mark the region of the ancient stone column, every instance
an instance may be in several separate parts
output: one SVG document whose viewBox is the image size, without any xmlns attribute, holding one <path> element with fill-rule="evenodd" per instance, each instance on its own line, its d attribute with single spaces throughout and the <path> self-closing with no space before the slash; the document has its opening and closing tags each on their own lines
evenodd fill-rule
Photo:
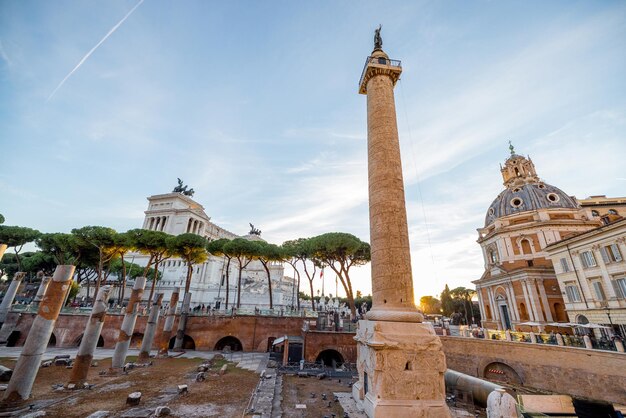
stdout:
<svg viewBox="0 0 626 418">
<path fill-rule="evenodd" d="M 0 260 L 2 260 L 4 254 L 7 248 L 7 245 L 5 244 L 0 244 Z"/>
<path fill-rule="evenodd" d="M 116 344 L 111 367 L 112 371 L 120 369 L 124 366 L 128 349 L 130 345 L 130 341 L 135 327 L 139 304 L 145 287 L 146 281 L 146 277 L 136 277 L 124 318 L 120 330 Z"/>
<path fill-rule="evenodd" d="M 373 307 L 359 324 L 356 337 L 357 343 L 359 381 L 353 385 L 353 397 L 369 417 L 450 417 L 445 401 L 444 376 L 446 365 L 440 341 L 431 325 L 422 323 L 423 318 L 415 306 L 403 180 L 393 89 L 402 71 L 399 61 L 391 60 L 381 48 L 382 41 L 377 30 L 375 49 L 367 60 L 361 77 L 359 93 L 367 95 L 369 201 Z"/>
<path fill-rule="evenodd" d="M 144 362 L 150 359 L 150 352 L 155 335 L 160 312 L 161 305 L 163 297 L 163 293 L 157 293 L 154 297 L 147 325 L 146 326 L 138 359 L 139 362 Z"/>
<path fill-rule="evenodd" d="M 161 356 L 167 356 L 168 352 L 169 344 L 174 323 L 176 314 L 176 309 L 178 304 L 180 288 L 175 288 L 172 294 L 169 305 L 161 338 L 158 355 Z"/>
<path fill-rule="evenodd" d="M 111 289 L 111 286 L 104 286 L 100 288 L 95 300 L 89 320 L 86 326 L 72 370 L 69 383 L 80 387 L 85 383 L 93 358 L 94 353 L 102 330 L 108 306 L 107 303 Z"/>
<path fill-rule="evenodd" d="M 187 292 L 184 296 L 182 308 L 177 330 L 175 343 L 173 347 L 174 351 L 180 351 L 182 350 L 186 326 L 190 305 L 191 296 L 191 292 Z"/>
<path fill-rule="evenodd" d="M 17 272 L 14 276 L 13 280 L 10 284 L 0 304 L 0 323 L 4 323 L 12 305 L 18 290 L 20 286 L 25 275 L 25 272 Z"/>
<path fill-rule="evenodd" d="M 18 404 L 30 397 L 33 384 L 40 366 L 41 359 L 45 351 L 64 300 L 69 290 L 75 267 L 71 265 L 58 265 L 55 270 L 52 280 L 39 307 L 39 311 L 30 329 L 22 351 L 15 368 L 2 402 L 3 407 Z"/>
<path fill-rule="evenodd" d="M 44 276 L 41 282 L 35 297 L 34 296 L 33 303 L 38 304 L 41 302 L 51 279 L 52 278 L 48 276 Z M 68 294 L 69 296 L 69 291 Z"/>
</svg>

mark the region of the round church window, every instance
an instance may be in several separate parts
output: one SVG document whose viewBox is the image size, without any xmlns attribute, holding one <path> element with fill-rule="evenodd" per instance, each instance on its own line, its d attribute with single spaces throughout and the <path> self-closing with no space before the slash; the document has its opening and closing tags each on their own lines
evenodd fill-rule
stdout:
<svg viewBox="0 0 626 418">
<path fill-rule="evenodd" d="M 512 192 L 517 193 L 521 191 L 521 189 L 520 188 L 516 188 L 512 190 L 514 191 Z"/>
<path fill-rule="evenodd" d="M 537 186 L 541 189 L 544 189 L 545 187 L 545 185 L 544 184 L 540 184 Z"/>
<path fill-rule="evenodd" d="M 523 203 L 522 199 L 518 198 L 514 198 L 510 203 L 511 203 L 511 206 L 516 207 L 514 208 L 520 207 Z"/>
<path fill-rule="evenodd" d="M 489 208 L 488 212 L 489 216 L 493 216 L 495 212 L 494 209 L 495 208 Z"/>
<path fill-rule="evenodd" d="M 558 195 L 554 193 L 551 193 L 547 195 L 547 199 L 551 202 L 557 202 L 559 201 L 559 197 Z"/>
</svg>

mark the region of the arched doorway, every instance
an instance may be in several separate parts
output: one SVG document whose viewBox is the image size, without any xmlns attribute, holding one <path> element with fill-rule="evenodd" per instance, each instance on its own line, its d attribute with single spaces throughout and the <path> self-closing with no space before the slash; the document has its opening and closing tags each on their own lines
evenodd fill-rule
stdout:
<svg viewBox="0 0 626 418">
<path fill-rule="evenodd" d="M 267 352 L 271 352 L 272 350 L 272 345 L 276 338 L 277 337 L 268 337 L 267 348 Z"/>
<path fill-rule="evenodd" d="M 14 347 L 19 339 L 21 334 L 20 331 L 12 331 L 7 340 L 7 347 Z"/>
<path fill-rule="evenodd" d="M 216 344 L 214 348 L 217 351 L 222 351 L 224 348 L 229 347 L 231 351 L 242 351 L 243 349 L 242 344 L 238 338 L 231 336 L 227 336 L 220 339 Z"/>
<path fill-rule="evenodd" d="M 56 345 L 56 337 L 54 333 L 52 333 L 48 342 L 48 347 L 55 347 Z"/>
<path fill-rule="evenodd" d="M 488 380 L 521 385 L 523 383 L 521 378 L 515 370 L 511 367 L 504 363 L 498 362 L 494 362 L 487 365 L 484 370 L 484 378 Z"/>
<path fill-rule="evenodd" d="M 185 334 L 183 338 L 182 349 L 185 350 L 195 350 L 195 342 L 191 336 Z M 169 345 L 169 349 L 173 349 L 175 344 L 176 338 L 177 337 L 172 337 L 170 340 Z"/>
<path fill-rule="evenodd" d="M 332 349 L 327 349 L 320 352 L 316 358 L 316 362 L 322 362 L 325 366 L 330 367 L 335 367 L 339 366 L 343 364 L 344 360 L 343 356 L 336 350 Z"/>
<path fill-rule="evenodd" d="M 75 344 L 73 344 L 77 347 L 79 347 L 82 341 L 84 334 L 82 334 L 75 340 Z M 102 336 L 103 335 L 100 335 L 97 343 L 97 347 L 104 347 L 104 340 Z"/>
<path fill-rule="evenodd" d="M 144 336 L 143 333 L 141 333 L 135 332 L 137 333 L 133 333 L 133 334 L 130 341 L 130 347 L 133 348 L 140 348 Z"/>
</svg>

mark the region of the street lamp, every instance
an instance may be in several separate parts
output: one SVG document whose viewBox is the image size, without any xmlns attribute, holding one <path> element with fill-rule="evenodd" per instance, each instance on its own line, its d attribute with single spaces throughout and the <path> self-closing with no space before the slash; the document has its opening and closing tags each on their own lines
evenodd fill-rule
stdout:
<svg viewBox="0 0 626 418">
<path fill-rule="evenodd" d="M 609 320 L 609 322 L 611 326 L 611 334 L 614 334 L 614 329 L 612 321 L 610 314 L 610 308 L 611 307 L 607 306 L 603 309 L 605 309 L 607 316 Z"/>
</svg>

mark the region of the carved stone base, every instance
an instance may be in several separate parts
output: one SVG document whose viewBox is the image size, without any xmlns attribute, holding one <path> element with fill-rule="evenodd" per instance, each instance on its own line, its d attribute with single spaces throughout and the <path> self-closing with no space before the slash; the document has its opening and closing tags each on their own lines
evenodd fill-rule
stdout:
<svg viewBox="0 0 626 418">
<path fill-rule="evenodd" d="M 353 387 L 353 396 L 358 406 L 362 408 L 370 418 L 392 418 L 396 417 L 409 418 L 450 418 L 450 413 L 445 401 L 445 392 L 444 375 L 446 368 L 445 357 L 441 348 L 441 342 L 435 334 L 431 324 L 421 323 L 386 322 L 381 321 L 361 320 L 356 335 L 358 355 L 357 364 L 360 379 Z"/>
</svg>

